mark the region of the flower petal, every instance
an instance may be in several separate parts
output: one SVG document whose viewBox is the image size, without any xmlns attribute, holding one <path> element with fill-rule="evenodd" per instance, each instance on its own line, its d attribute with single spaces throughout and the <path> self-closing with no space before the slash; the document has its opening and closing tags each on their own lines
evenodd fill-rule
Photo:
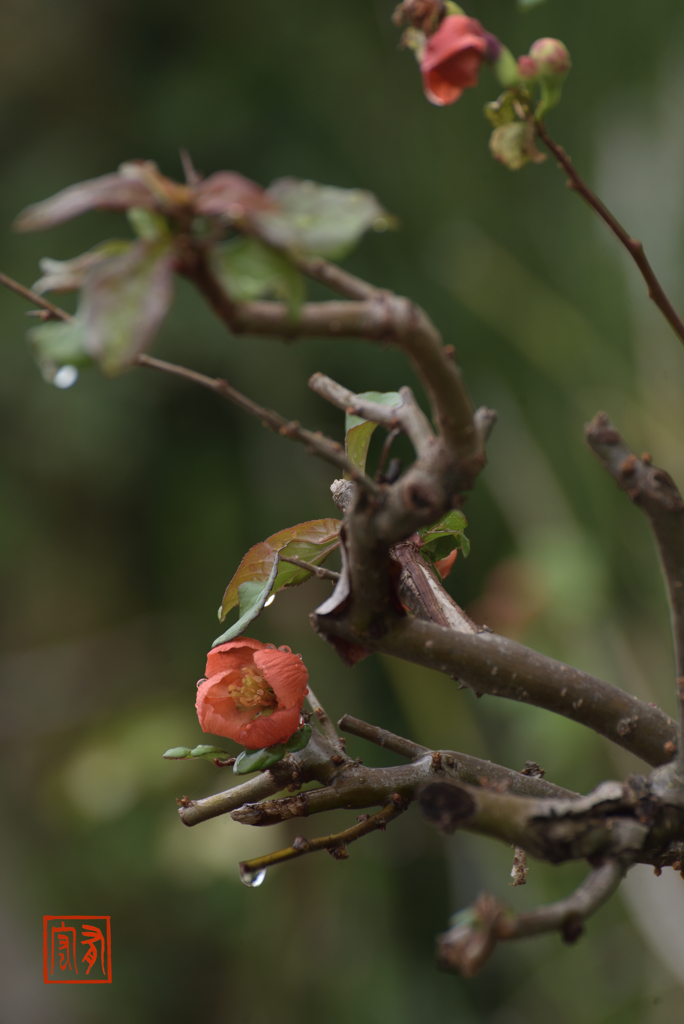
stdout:
<svg viewBox="0 0 684 1024">
<path fill-rule="evenodd" d="M 263 673 L 266 680 L 277 696 L 281 708 L 296 708 L 300 711 L 307 691 L 308 671 L 298 655 L 278 650 L 269 650 L 265 649 L 254 653 L 254 663 Z"/>
<path fill-rule="evenodd" d="M 197 690 L 196 709 L 202 732 L 233 739 L 239 742 L 240 731 L 254 716 L 259 708 L 249 708 L 238 710 L 228 690 L 228 680 L 231 673 L 220 673 L 205 680 Z"/>
<path fill-rule="evenodd" d="M 208 654 L 205 674 L 210 677 L 220 672 L 247 664 L 252 661 L 252 651 L 264 649 L 265 645 L 261 642 L 255 639 L 243 636 L 214 648 Z"/>
<path fill-rule="evenodd" d="M 298 730 L 300 721 L 300 708 L 295 707 L 287 709 L 279 709 L 269 716 L 260 715 L 241 727 L 239 731 L 238 742 L 251 749 L 258 749 L 276 744 L 285 742 Z"/>
</svg>

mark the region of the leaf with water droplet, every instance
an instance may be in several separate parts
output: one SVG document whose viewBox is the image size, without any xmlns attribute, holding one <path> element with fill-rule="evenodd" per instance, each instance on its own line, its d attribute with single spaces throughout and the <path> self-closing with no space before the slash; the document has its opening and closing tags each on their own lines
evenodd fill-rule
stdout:
<svg viewBox="0 0 684 1024">
<path fill-rule="evenodd" d="M 292 753 L 302 750 L 308 745 L 312 732 L 312 725 L 306 724 L 290 737 L 286 744 L 287 751 Z"/>
<path fill-rule="evenodd" d="M 329 518 L 302 523 L 278 532 L 252 547 L 243 558 L 225 592 L 219 612 L 219 620 L 223 621 L 227 615 L 238 602 L 240 586 L 246 582 L 267 580 L 272 572 L 276 552 L 320 565 L 339 544 L 340 520 Z M 273 594 L 283 587 L 298 585 L 311 577 L 311 573 L 289 563 L 280 562 L 272 589 Z"/>
<path fill-rule="evenodd" d="M 251 888 L 259 887 L 265 879 L 266 875 L 266 868 L 254 871 L 247 869 L 244 864 L 240 864 L 239 868 L 240 872 L 240 878 L 244 885 Z"/>
<path fill-rule="evenodd" d="M 242 633 L 253 620 L 258 617 L 269 597 L 278 571 L 278 556 L 277 551 L 274 556 L 274 561 L 268 578 L 264 581 L 248 581 L 238 586 L 239 610 L 239 617 L 236 623 L 213 642 L 212 648 L 227 642 Z"/>
<path fill-rule="evenodd" d="M 240 775 L 267 769 L 282 760 L 286 752 L 285 746 L 281 743 L 270 747 L 253 750 L 245 750 L 238 757 L 233 767 L 233 773 Z"/>
</svg>

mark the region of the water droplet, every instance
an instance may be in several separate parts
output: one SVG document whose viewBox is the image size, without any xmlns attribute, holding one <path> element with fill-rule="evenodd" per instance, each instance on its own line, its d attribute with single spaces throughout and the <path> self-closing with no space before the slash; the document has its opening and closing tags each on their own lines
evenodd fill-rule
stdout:
<svg viewBox="0 0 684 1024">
<path fill-rule="evenodd" d="M 257 871 L 250 871 L 240 864 L 240 879 L 247 887 L 254 888 L 260 886 L 264 881 L 267 872 L 265 868 Z"/>
<path fill-rule="evenodd" d="M 79 375 L 79 371 L 75 366 L 66 364 L 60 367 L 56 372 L 52 380 L 53 385 L 60 389 L 68 389 L 76 383 Z"/>
<path fill-rule="evenodd" d="M 267 600 L 264 605 L 264 609 L 268 607 L 272 604 L 275 599 L 275 594 L 271 594 Z"/>
</svg>

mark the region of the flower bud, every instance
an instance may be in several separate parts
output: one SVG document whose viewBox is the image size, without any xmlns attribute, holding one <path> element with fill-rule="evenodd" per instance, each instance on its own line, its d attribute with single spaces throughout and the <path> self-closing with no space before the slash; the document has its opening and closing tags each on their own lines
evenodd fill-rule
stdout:
<svg viewBox="0 0 684 1024">
<path fill-rule="evenodd" d="M 522 80 L 528 82 L 534 80 L 539 73 L 539 67 L 536 61 L 530 55 L 524 55 L 518 58 L 517 65 L 518 72 Z"/>
<path fill-rule="evenodd" d="M 569 51 L 560 40 L 552 38 L 541 38 L 532 44 L 529 51 L 529 56 L 536 65 L 539 76 L 546 78 L 564 78 L 572 66 Z"/>
</svg>

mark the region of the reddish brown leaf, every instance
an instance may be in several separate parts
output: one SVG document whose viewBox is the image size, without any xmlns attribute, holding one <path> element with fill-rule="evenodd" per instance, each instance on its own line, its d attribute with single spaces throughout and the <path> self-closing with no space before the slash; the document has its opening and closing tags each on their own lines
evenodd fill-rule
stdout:
<svg viewBox="0 0 684 1024">
<path fill-rule="evenodd" d="M 267 580 L 272 569 L 276 554 L 287 547 L 290 554 L 318 564 L 333 550 L 337 543 L 341 521 L 334 519 L 322 519 L 299 524 L 275 534 L 251 548 L 244 557 L 225 592 L 218 617 L 223 620 L 227 614 L 239 601 L 238 588 L 242 583 Z M 284 562 L 273 587 L 273 591 L 305 581 L 306 573 Z"/>
<path fill-rule="evenodd" d="M 238 220 L 251 211 L 267 209 L 275 205 L 266 195 L 262 187 L 237 172 L 219 171 L 206 178 L 195 187 L 195 209 L 198 214 L 210 216 L 226 214 L 233 219 Z"/>
<path fill-rule="evenodd" d="M 70 186 L 44 201 L 31 205 L 19 214 L 14 223 L 15 229 L 22 232 L 41 230 L 52 227 L 76 217 L 92 209 L 124 210 L 134 206 L 153 207 L 157 205 L 155 197 L 147 185 L 138 180 L 129 179 L 116 172 Z"/>
</svg>

